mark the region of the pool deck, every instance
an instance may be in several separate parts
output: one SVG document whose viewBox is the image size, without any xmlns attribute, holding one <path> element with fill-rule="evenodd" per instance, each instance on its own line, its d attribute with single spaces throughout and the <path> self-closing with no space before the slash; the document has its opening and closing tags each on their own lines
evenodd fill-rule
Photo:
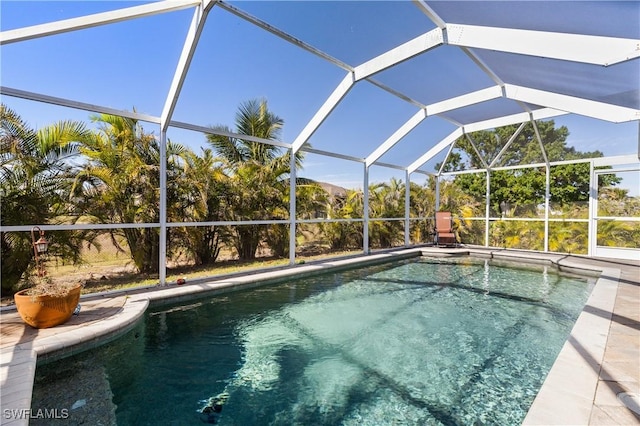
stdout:
<svg viewBox="0 0 640 426">
<path fill-rule="evenodd" d="M 80 315 L 72 317 L 67 323 L 53 328 L 37 330 L 25 325 L 14 308 L 4 307 L 0 312 L 0 398 L 2 411 L 0 425 L 28 425 L 30 416 L 38 415 L 31 411 L 31 398 L 37 359 L 57 359 L 85 350 L 116 338 L 130 330 L 144 313 L 149 304 L 187 300 L 203 293 L 214 294 L 257 285 L 264 280 L 283 280 L 298 274 L 313 274 L 330 269 L 350 267 L 362 263 L 382 262 L 393 258 L 412 257 L 421 252 L 427 255 L 460 255 L 471 254 L 482 257 L 557 265 L 561 270 L 586 272 L 599 277 L 592 293 L 523 423 L 529 425 L 640 425 L 640 417 L 629 406 L 640 412 L 640 262 L 597 259 L 579 256 L 468 247 L 452 249 L 422 247 L 374 254 L 346 259 L 317 262 L 260 273 L 221 278 L 215 281 L 199 281 L 180 286 L 174 284 L 160 288 L 82 296 Z M 70 407 L 33 407 L 33 410 L 62 410 Z"/>
</svg>

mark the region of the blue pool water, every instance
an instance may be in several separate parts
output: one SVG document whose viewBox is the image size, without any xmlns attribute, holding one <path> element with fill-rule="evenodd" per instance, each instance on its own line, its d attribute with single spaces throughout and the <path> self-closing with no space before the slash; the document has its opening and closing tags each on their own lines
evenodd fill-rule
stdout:
<svg viewBox="0 0 640 426">
<path fill-rule="evenodd" d="M 54 393 L 49 386 L 77 364 L 85 371 L 94 371 L 107 385 L 119 425 L 173 425 L 213 423 L 223 425 L 421 425 L 520 424 L 586 301 L 593 284 L 583 279 L 559 275 L 542 268 L 516 269 L 484 260 L 444 260 L 420 258 L 406 261 L 307 278 L 193 302 L 189 305 L 162 307 L 148 313 L 143 323 L 124 337 L 105 346 L 38 369 L 33 407 L 38 405 L 38 395 Z M 85 398 L 86 408 L 99 397 Z"/>
</svg>

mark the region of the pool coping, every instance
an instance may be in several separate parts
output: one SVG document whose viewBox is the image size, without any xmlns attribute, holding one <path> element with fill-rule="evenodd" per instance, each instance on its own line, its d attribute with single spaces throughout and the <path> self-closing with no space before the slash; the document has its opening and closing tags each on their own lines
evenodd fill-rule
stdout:
<svg viewBox="0 0 640 426">
<path fill-rule="evenodd" d="M 584 275 L 599 276 L 586 304 L 531 407 L 523 424 L 589 424 L 616 296 L 620 269 L 590 265 L 579 257 L 557 254 L 474 247 L 444 248 L 418 247 L 383 252 L 350 258 L 320 261 L 269 271 L 209 280 L 197 280 L 181 286 L 173 285 L 149 291 L 112 292 L 82 296 L 81 304 L 100 303 L 107 300 L 120 305 L 116 313 L 106 318 L 98 318 L 58 332 L 39 333 L 31 340 L 12 345 L 0 344 L 0 378 L 2 385 L 2 425 L 27 425 L 31 406 L 31 396 L 37 361 L 58 359 L 103 344 L 122 335 L 131 329 L 145 313 L 148 307 L 191 300 L 282 281 L 295 276 L 306 276 L 420 256 L 470 256 L 553 266 L 559 270 Z M 6 410 L 20 410 L 21 415 L 13 415 L 9 419 Z M 3 307 L 2 317 L 13 311 Z M 609 312 L 608 318 L 601 312 Z"/>
</svg>

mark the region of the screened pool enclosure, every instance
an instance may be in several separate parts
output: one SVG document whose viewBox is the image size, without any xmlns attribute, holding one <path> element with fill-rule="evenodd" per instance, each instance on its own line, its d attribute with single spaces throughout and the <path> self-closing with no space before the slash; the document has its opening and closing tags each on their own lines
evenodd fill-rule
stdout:
<svg viewBox="0 0 640 426">
<path fill-rule="evenodd" d="M 36 225 L 52 237 L 51 259 L 63 263 L 111 244 L 141 271 L 156 273 L 160 284 L 167 283 L 169 266 L 214 262 L 221 251 L 244 260 L 266 252 L 294 264 L 319 247 L 333 253 L 368 253 L 372 250 L 433 243 L 433 215 L 440 210 L 452 211 L 462 244 L 573 253 L 623 259 L 640 259 L 640 2 L 349 1 L 345 2 L 172 0 L 152 2 L 2 2 L 0 42 L 2 59 L 2 232 L 3 268 L 30 243 L 29 231 Z M 65 120 L 82 123 L 83 129 L 54 154 L 43 153 L 46 126 Z M 54 195 L 65 199 L 28 205 L 30 180 L 63 176 L 69 186 L 55 188 Z M 42 158 L 61 168 L 18 174 L 30 154 L 17 127 L 30 127 Z M 24 121 L 10 127 L 9 111 Z M 125 156 L 125 144 L 135 157 Z"/>
</svg>

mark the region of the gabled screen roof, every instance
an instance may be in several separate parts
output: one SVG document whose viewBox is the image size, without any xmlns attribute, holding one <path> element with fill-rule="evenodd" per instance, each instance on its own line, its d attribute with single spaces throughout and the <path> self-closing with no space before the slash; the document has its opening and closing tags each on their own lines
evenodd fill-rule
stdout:
<svg viewBox="0 0 640 426">
<path fill-rule="evenodd" d="M 338 154 L 370 165 L 389 162 L 412 173 L 437 156 L 465 133 L 536 119 L 554 118 L 572 114 L 612 123 L 638 123 L 640 119 L 640 1 L 573 1 L 523 2 L 340 1 L 300 2 L 177 0 L 152 2 L 2 2 L 0 42 L 2 58 L 2 95 L 32 100 L 95 112 L 121 113 L 160 125 L 162 131 L 172 127 L 204 132 L 212 125 L 231 124 L 238 104 L 250 98 L 268 98 L 270 108 L 286 120 L 281 146 Z M 637 130 L 627 153 L 637 153 Z"/>
</svg>

